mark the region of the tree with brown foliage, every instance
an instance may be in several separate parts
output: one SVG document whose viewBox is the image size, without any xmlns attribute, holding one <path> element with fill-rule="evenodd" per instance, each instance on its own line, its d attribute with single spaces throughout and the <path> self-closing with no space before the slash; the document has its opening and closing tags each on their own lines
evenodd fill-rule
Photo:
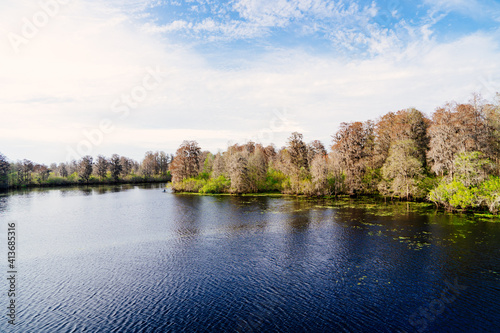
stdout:
<svg viewBox="0 0 500 333">
<path fill-rule="evenodd" d="M 236 152 L 231 155 L 229 160 L 228 169 L 229 175 L 231 182 L 230 192 L 235 194 L 246 193 L 250 192 L 251 188 L 249 175 L 247 153 L 245 152 Z"/>
<path fill-rule="evenodd" d="M 149 177 L 155 174 L 155 170 L 157 167 L 157 163 L 155 154 L 151 151 L 147 151 L 141 165 L 141 172 L 144 176 Z"/>
<path fill-rule="evenodd" d="M 199 172 L 200 168 L 200 161 L 201 149 L 196 141 L 183 141 L 179 148 L 177 149 L 175 157 L 170 166 L 170 170 L 172 174 L 172 179 L 173 183 L 182 181 L 184 179 L 197 176 Z"/>
<path fill-rule="evenodd" d="M 250 192 L 258 192 L 259 186 L 263 184 L 266 178 L 267 170 L 268 166 L 267 165 L 266 157 L 263 149 L 257 148 L 249 155 L 248 160 L 248 173 Z"/>
<path fill-rule="evenodd" d="M 429 141 L 427 132 L 430 121 L 419 111 L 414 108 L 401 110 L 396 113 L 390 112 L 380 118 L 375 126 L 375 143 L 374 166 L 379 167 L 383 165 L 389 154 L 390 147 L 394 142 L 402 140 L 411 140 L 415 143 L 416 149 L 414 153 L 416 158 L 418 158 L 425 167 L 426 163 L 426 153 L 428 149 Z"/>
<path fill-rule="evenodd" d="M 369 124 L 358 122 L 353 122 L 349 123 L 341 123 L 340 128 L 333 138 L 334 142 L 332 149 L 334 151 L 345 176 L 345 183 L 346 189 L 351 196 L 364 190 L 363 182 L 363 178 L 366 168 L 366 159 L 370 157 L 370 142 L 371 128 Z"/>
<path fill-rule="evenodd" d="M 432 171 L 441 176 L 448 174 L 452 179 L 454 171 L 453 162 L 458 153 L 478 151 L 483 153 L 487 156 L 492 156 L 494 153 L 490 146 L 492 133 L 487 124 L 483 106 L 479 104 L 476 96 L 475 104 L 465 104 L 449 103 L 444 107 L 437 109 L 432 116 L 432 122 L 429 128 L 430 146 L 427 156 L 432 166 Z"/>
<path fill-rule="evenodd" d="M 328 154 L 323 144 L 318 140 L 314 140 L 307 145 L 307 159 L 311 164 L 314 159 L 317 155 L 324 157 Z"/>
<path fill-rule="evenodd" d="M 40 164 L 35 164 L 33 168 L 33 172 L 37 175 L 38 181 L 40 184 L 44 182 L 48 179 L 49 176 L 51 171 L 46 165 Z"/>
<path fill-rule="evenodd" d="M 34 169 L 34 163 L 29 160 L 25 159 L 21 162 L 17 162 L 17 173 L 18 183 L 22 185 L 27 185 L 31 184 L 32 180 L 32 173 Z"/>
<path fill-rule="evenodd" d="M 60 163 L 58 166 L 57 171 L 60 177 L 64 177 L 64 178 L 68 177 L 68 169 L 66 164 L 64 163 Z"/>
<path fill-rule="evenodd" d="M 222 175 L 227 175 L 226 160 L 224 155 L 219 152 L 215 155 L 212 168 L 212 176 L 213 178 L 217 178 Z"/>
<path fill-rule="evenodd" d="M 308 168 L 308 158 L 307 160 L 308 151 L 307 147 L 303 140 L 303 135 L 297 132 L 293 132 L 291 136 L 288 139 L 286 148 L 288 152 L 290 158 L 290 162 L 298 171 L 302 168 Z"/>
<path fill-rule="evenodd" d="M 135 162 L 131 159 L 124 156 L 121 156 L 120 158 L 121 172 L 121 176 L 124 177 L 129 176 L 132 171 L 134 163 Z"/>
</svg>

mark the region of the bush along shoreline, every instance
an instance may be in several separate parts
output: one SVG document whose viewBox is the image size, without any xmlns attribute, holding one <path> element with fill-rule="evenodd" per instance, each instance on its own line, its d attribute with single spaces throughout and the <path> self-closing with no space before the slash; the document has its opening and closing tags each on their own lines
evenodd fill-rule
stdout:
<svg viewBox="0 0 500 333">
<path fill-rule="evenodd" d="M 341 123 L 328 147 L 318 140 L 306 143 L 302 134 L 294 131 L 288 139 L 285 146 L 278 148 L 272 144 L 266 146 L 253 142 L 232 145 L 216 154 L 202 150 L 196 141 L 183 141 L 174 155 L 148 151 L 140 163 L 129 158 L 115 154 L 108 158 L 104 156 L 85 156 L 78 160 L 48 166 L 27 160 L 10 162 L 0 153 L 0 189 L 49 186 L 117 184 L 172 181 L 172 191 L 205 194 L 223 194 L 276 193 L 317 197 L 383 197 L 390 200 L 423 201 L 434 203 L 438 208 L 450 211 L 488 211 L 494 215 L 500 212 L 500 94 L 497 93 L 495 102 L 486 101 L 479 94 L 473 94 L 468 103 L 449 102 L 439 107 L 429 116 L 414 108 L 410 108 L 388 113 L 375 120 Z"/>
<path fill-rule="evenodd" d="M 129 158 L 115 154 L 109 158 L 100 155 L 95 159 L 91 156 L 84 156 L 79 161 L 75 160 L 65 163 L 47 165 L 35 163 L 27 159 L 15 162 L 8 162 L 6 157 L 0 153 L 0 190 L 46 187 L 58 187 L 96 185 L 134 184 L 145 183 L 155 183 L 170 182 L 171 176 L 168 167 L 174 157 L 163 152 L 154 152 L 148 151 L 141 163 Z"/>
<path fill-rule="evenodd" d="M 439 208 L 451 211 L 487 211 L 498 215 L 500 208 L 500 94 L 495 103 L 483 100 L 479 94 L 473 94 L 469 103 L 463 104 L 451 102 L 437 108 L 430 118 L 413 108 L 388 113 L 373 121 L 342 123 L 335 133 L 329 151 L 318 139 L 306 144 L 301 133 L 293 132 L 285 145 L 278 150 L 273 144 L 266 146 L 252 142 L 230 145 L 227 150 L 214 154 L 202 150 L 196 141 L 184 141 L 178 149 L 169 167 L 172 177 L 171 189 L 175 192 L 185 192 L 205 194 L 225 194 L 272 193 L 322 197 L 348 196 L 352 197 L 379 196 L 392 200 L 421 201 L 432 202 Z"/>
</svg>

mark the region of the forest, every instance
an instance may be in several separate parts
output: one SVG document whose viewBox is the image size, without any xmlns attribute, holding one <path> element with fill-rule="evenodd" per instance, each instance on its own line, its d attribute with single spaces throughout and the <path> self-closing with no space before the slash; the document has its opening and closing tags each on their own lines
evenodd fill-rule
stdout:
<svg viewBox="0 0 500 333">
<path fill-rule="evenodd" d="M 0 189 L 16 188 L 40 186 L 54 186 L 104 184 L 129 183 L 156 182 L 163 182 L 170 181 L 171 177 L 168 169 L 173 156 L 161 151 L 154 152 L 147 151 L 141 163 L 129 158 L 115 154 L 108 158 L 100 154 L 96 159 L 89 155 L 82 157 L 79 161 L 73 160 L 66 163 L 53 163 L 49 166 L 43 164 L 39 164 L 27 159 L 20 161 L 9 163 L 6 157 L 0 153 Z"/>
<path fill-rule="evenodd" d="M 10 162 L 0 153 L 0 188 L 8 188 L 53 185 L 119 183 L 129 183 L 172 180 L 172 191 L 211 194 L 278 193 L 309 196 L 380 196 L 393 200 L 428 201 L 448 210 L 486 209 L 497 215 L 500 205 L 500 94 L 496 95 L 495 102 L 486 101 L 478 94 L 473 94 L 468 103 L 449 102 L 438 108 L 429 116 L 414 108 L 410 108 L 388 113 L 375 120 L 342 123 L 334 134 L 328 150 L 318 139 L 306 144 L 301 133 L 293 132 L 285 145 L 278 150 L 273 144 L 266 146 L 253 142 L 232 145 L 216 154 L 202 150 L 196 141 L 183 141 L 174 156 L 161 152 L 147 151 L 141 163 L 126 157 L 115 154 L 108 158 L 99 154 L 95 160 L 92 156 L 84 156 L 78 161 L 49 165 L 38 164 L 28 160 Z"/>
<path fill-rule="evenodd" d="M 285 146 L 278 149 L 273 144 L 266 146 L 252 142 L 231 145 L 226 150 L 213 154 L 200 148 L 196 141 L 184 141 L 178 149 L 170 165 L 173 192 L 228 193 L 234 194 L 279 192 L 285 194 L 312 196 L 382 196 L 392 200 L 429 201 L 448 210 L 486 209 L 497 215 L 500 205 L 500 95 L 496 94 L 496 102 L 488 102 L 478 94 L 473 94 L 468 103 L 449 102 L 438 108 L 428 117 L 414 107 L 388 113 L 372 121 L 342 123 L 336 133 L 332 134 L 332 143 L 329 150 L 318 139 L 306 144 L 301 133 L 292 133 Z"/>
</svg>

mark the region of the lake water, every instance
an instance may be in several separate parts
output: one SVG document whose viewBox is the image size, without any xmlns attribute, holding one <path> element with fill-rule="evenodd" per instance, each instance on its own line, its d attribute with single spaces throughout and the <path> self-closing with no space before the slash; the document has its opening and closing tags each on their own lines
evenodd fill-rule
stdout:
<svg viewBox="0 0 500 333">
<path fill-rule="evenodd" d="M 500 224 L 479 220 L 472 224 L 467 217 L 421 210 L 415 205 L 389 204 L 377 207 L 359 202 L 340 202 L 272 197 L 243 197 L 180 195 L 162 192 L 161 185 L 37 190 L 0 195 L 2 294 L 0 332 L 350 332 L 500 332 Z M 7 322 L 7 225 L 15 221 L 17 237 L 16 322 L 15 328 Z"/>
</svg>

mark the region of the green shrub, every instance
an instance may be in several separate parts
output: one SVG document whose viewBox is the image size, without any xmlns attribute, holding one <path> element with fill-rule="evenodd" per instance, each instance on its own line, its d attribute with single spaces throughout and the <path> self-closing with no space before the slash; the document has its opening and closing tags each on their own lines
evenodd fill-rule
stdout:
<svg viewBox="0 0 500 333">
<path fill-rule="evenodd" d="M 480 196 L 482 201 L 488 208 L 491 213 L 496 214 L 498 213 L 500 205 L 500 177 L 491 177 L 482 183 L 479 188 Z"/>
<path fill-rule="evenodd" d="M 448 183 L 442 182 L 433 190 L 428 194 L 428 199 L 433 202 L 438 206 L 442 205 L 449 210 L 460 208 L 464 209 L 475 208 L 481 205 L 481 200 L 479 195 L 479 191 L 477 187 L 467 187 L 460 181 L 452 180 L 454 181 Z"/>
<path fill-rule="evenodd" d="M 259 192 L 282 192 L 284 188 L 285 183 L 290 181 L 289 177 L 280 171 L 269 168 L 267 172 L 266 178 L 264 182 L 258 188 Z"/>
<path fill-rule="evenodd" d="M 46 184 L 54 186 L 58 185 L 62 185 L 69 184 L 70 182 L 67 178 L 61 177 L 57 177 L 52 175 L 47 179 Z"/>
<path fill-rule="evenodd" d="M 221 193 L 227 193 L 229 190 L 231 183 L 229 179 L 227 179 L 222 175 L 214 179 L 209 179 L 205 185 L 198 191 L 201 193 L 214 193 L 212 194 Z"/>
</svg>

